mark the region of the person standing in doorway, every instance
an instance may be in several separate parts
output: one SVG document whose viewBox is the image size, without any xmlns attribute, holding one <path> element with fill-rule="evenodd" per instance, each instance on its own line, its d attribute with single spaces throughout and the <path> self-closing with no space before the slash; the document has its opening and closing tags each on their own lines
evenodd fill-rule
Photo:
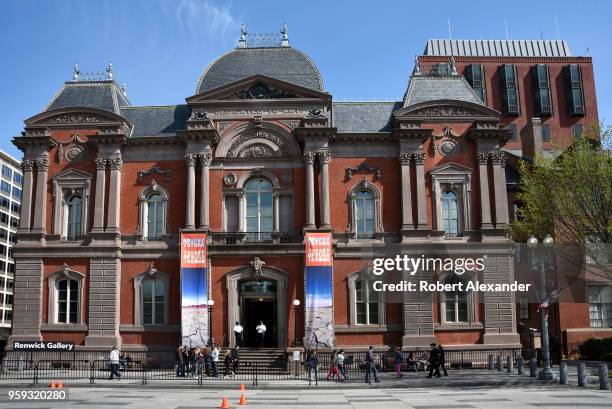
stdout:
<svg viewBox="0 0 612 409">
<path fill-rule="evenodd" d="M 437 350 L 438 348 L 438 360 L 439 368 L 440 368 L 444 371 L 444 376 L 448 376 L 447 369 L 446 371 L 445 364 L 445 354 L 444 349 L 442 345 L 438 345 Z M 440 372 L 438 368 L 438 373 L 440 376 Z"/>
<path fill-rule="evenodd" d="M 264 347 L 265 335 L 267 329 L 263 322 L 264 321 L 260 321 L 256 328 L 257 336 L 257 340 L 259 348 L 263 348 Z"/>
<path fill-rule="evenodd" d="M 109 364 L 111 372 L 110 377 L 109 379 L 112 380 L 115 376 L 118 380 L 122 377 L 121 376 L 118 371 L 119 371 L 119 363 L 120 365 L 119 356 L 120 356 L 118 348 L 115 346 L 111 349 L 109 357 Z"/>
<path fill-rule="evenodd" d="M 380 381 L 378 377 L 377 371 L 375 363 L 373 350 L 373 346 L 370 345 L 367 352 L 366 351 L 365 364 L 366 368 L 365 383 L 371 384 L 370 372 L 372 372 L 375 382 L 375 383 L 379 383 Z"/>
<path fill-rule="evenodd" d="M 236 345 L 238 347 L 242 346 L 243 332 L 243 328 L 241 324 L 237 321 L 236 320 L 234 328 L 233 329 L 235 335 L 235 339 Z"/>
</svg>

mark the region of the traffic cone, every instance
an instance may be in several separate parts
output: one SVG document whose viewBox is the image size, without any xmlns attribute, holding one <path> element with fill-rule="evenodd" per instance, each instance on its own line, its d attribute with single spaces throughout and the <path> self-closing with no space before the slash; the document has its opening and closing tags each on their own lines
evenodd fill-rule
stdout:
<svg viewBox="0 0 612 409">
<path fill-rule="evenodd" d="M 61 388 L 59 389 L 63 388 L 63 383 L 60 379 L 57 384 L 57 388 Z"/>
<path fill-rule="evenodd" d="M 230 407 L 229 401 L 228 401 L 227 397 L 224 396 L 224 397 L 221 404 L 221 409 L 229 409 Z"/>
<path fill-rule="evenodd" d="M 245 387 L 243 383 L 242 383 L 240 387 L 240 390 L 243 394 L 245 391 Z"/>
<path fill-rule="evenodd" d="M 56 387 L 55 381 L 53 379 L 50 384 L 50 388 L 55 389 Z"/>
<path fill-rule="evenodd" d="M 244 393 L 241 393 L 240 402 L 239 400 L 239 405 L 246 405 L 247 403 L 247 402 L 245 398 Z"/>
</svg>

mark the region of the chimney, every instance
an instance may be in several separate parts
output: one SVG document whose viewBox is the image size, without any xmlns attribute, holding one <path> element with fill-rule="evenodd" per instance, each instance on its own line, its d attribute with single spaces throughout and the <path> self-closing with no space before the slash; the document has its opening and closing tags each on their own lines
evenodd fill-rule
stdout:
<svg viewBox="0 0 612 409">
<path fill-rule="evenodd" d="M 536 155 L 541 155 L 543 151 L 542 144 L 542 140 L 541 119 L 536 117 L 532 117 L 528 123 L 528 127 L 527 138 L 524 139 L 523 150 L 523 155 L 531 159 L 534 159 Z"/>
</svg>

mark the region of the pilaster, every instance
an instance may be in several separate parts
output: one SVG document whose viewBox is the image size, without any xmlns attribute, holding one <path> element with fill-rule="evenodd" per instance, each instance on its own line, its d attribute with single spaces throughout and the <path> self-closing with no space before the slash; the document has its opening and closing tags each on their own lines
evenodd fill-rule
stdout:
<svg viewBox="0 0 612 409">
<path fill-rule="evenodd" d="M 187 153 L 185 157 L 187 169 L 187 181 L 186 204 L 186 211 L 185 228 L 191 230 L 195 229 L 195 168 L 196 154 Z"/>
</svg>

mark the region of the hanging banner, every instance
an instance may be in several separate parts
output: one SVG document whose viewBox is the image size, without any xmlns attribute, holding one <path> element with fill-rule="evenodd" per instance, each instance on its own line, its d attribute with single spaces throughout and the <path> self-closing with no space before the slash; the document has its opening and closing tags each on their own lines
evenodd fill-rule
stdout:
<svg viewBox="0 0 612 409">
<path fill-rule="evenodd" d="M 181 322 L 182 344 L 190 347 L 205 346 L 208 340 L 208 293 L 208 279 L 207 250 L 206 243 L 207 235 L 202 233 L 182 233 L 180 249 L 181 261 Z"/>
<path fill-rule="evenodd" d="M 305 348 L 329 348 L 334 346 L 333 317 L 333 295 L 332 291 L 333 279 L 332 233 L 306 233 L 305 237 L 306 247 L 305 274 Z"/>
</svg>

